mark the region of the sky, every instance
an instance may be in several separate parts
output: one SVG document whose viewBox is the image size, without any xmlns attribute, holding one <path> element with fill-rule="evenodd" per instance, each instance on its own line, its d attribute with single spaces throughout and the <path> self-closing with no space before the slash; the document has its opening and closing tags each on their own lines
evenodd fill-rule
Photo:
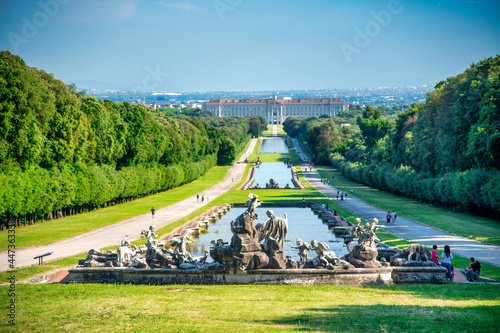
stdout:
<svg viewBox="0 0 500 333">
<path fill-rule="evenodd" d="M 67 83 L 141 90 L 168 91 L 243 91 L 365 88 L 434 84 L 467 69 L 471 64 L 500 53 L 500 0 L 467 1 L 431 0 L 209 0 L 0 0 L 0 48 L 20 56 L 30 66 L 45 70 Z"/>
</svg>

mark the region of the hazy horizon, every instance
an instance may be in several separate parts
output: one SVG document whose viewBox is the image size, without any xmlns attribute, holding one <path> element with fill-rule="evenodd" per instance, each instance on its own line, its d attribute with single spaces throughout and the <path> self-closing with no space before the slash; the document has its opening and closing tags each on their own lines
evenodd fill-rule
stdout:
<svg viewBox="0 0 500 333">
<path fill-rule="evenodd" d="M 5 0 L 0 2 L 0 48 L 21 56 L 28 65 L 47 71 L 67 83 L 92 81 L 148 90 L 205 92 L 226 91 L 254 91 L 360 89 L 380 87 L 433 86 L 440 81 L 463 72 L 472 64 L 500 53 L 500 3 L 492 0 L 486 1 L 354 1 L 326 0 L 310 2 L 295 0 L 262 1 L 226 0 L 151 1 L 141 0 L 59 0 L 23 1 Z"/>
</svg>

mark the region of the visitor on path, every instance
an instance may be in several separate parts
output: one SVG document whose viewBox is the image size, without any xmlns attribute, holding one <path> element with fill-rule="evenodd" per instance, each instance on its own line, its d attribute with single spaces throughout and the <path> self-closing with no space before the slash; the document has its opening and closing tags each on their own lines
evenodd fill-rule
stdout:
<svg viewBox="0 0 500 333">
<path fill-rule="evenodd" d="M 199 194 L 196 195 L 197 201 L 198 203 L 199 201 Z"/>
<path fill-rule="evenodd" d="M 337 190 L 337 194 L 336 197 L 338 201 L 339 198 L 339 190 Z"/>
<path fill-rule="evenodd" d="M 388 211 L 387 215 L 386 216 L 387 224 L 391 224 L 390 223 L 392 216 L 390 212 Z"/>
<path fill-rule="evenodd" d="M 450 249 L 449 245 L 445 245 L 443 253 L 441 255 L 441 266 L 447 268 L 448 272 L 448 278 L 451 282 L 452 280 L 452 275 L 453 277 L 452 268 L 452 264 L 453 256 Z"/>
<path fill-rule="evenodd" d="M 327 184 L 330 185 L 330 181 L 328 179 Z"/>
<path fill-rule="evenodd" d="M 154 206 L 151 210 L 152 215 L 152 219 L 154 219 L 155 215 L 155 209 Z"/>
<path fill-rule="evenodd" d="M 336 216 L 337 216 L 337 214 L 336 210 L 334 210 L 333 215 Z"/>
<path fill-rule="evenodd" d="M 468 282 L 473 282 L 476 277 L 480 275 L 480 271 L 482 266 L 477 260 L 476 262 L 474 257 L 471 257 L 470 260 L 470 267 L 465 269 L 464 271 Z"/>
<path fill-rule="evenodd" d="M 327 211 L 329 210 L 329 206 L 327 202 L 325 207 Z"/>
<path fill-rule="evenodd" d="M 202 203 L 203 203 L 205 198 L 204 197 L 203 193 L 201 199 Z"/>
<path fill-rule="evenodd" d="M 340 195 L 342 201 L 343 199 L 344 201 L 343 193 L 342 191 Z"/>
<path fill-rule="evenodd" d="M 326 209 L 325 208 L 325 204 L 323 202 L 322 206 L 322 210 Z"/>
<path fill-rule="evenodd" d="M 344 193 L 345 199 L 347 199 L 347 193 L 348 192 Z"/>
<path fill-rule="evenodd" d="M 393 224 L 395 224 L 397 216 L 397 215 L 393 209 L 393 212 L 391 214 L 391 219 Z"/>
<path fill-rule="evenodd" d="M 431 252 L 431 258 L 433 262 L 437 265 L 439 265 L 438 256 L 437 245 L 433 245 L 433 250 Z"/>
<path fill-rule="evenodd" d="M 353 189 L 350 190 L 351 196 L 353 193 Z"/>
</svg>

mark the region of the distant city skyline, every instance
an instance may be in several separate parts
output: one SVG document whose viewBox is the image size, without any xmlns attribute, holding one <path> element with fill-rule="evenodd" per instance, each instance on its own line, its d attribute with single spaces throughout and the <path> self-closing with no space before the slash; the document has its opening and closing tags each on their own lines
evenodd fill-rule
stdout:
<svg viewBox="0 0 500 333">
<path fill-rule="evenodd" d="M 421 1 L 403 0 L 399 1 L 283 0 L 209 0 L 150 1 L 144 0 L 29 0 L 25 1 L 3 0 L 0 4 L 0 48 L 21 56 L 28 65 L 47 71 L 67 83 L 88 83 L 121 89 L 165 91 L 269 91 L 315 89 L 330 89 L 434 85 L 438 82 L 462 72 L 472 64 L 500 53 L 500 2 L 493 0 L 471 1 Z"/>
</svg>

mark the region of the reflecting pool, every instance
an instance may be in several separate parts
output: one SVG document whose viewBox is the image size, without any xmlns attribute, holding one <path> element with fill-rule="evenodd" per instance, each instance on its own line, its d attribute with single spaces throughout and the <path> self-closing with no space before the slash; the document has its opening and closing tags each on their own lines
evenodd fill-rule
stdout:
<svg viewBox="0 0 500 333">
<path fill-rule="evenodd" d="M 254 224 L 263 223 L 267 218 L 266 211 L 272 209 L 277 217 L 284 217 L 285 211 L 288 216 L 288 231 L 284 245 L 285 256 L 289 256 L 296 261 L 299 261 L 298 250 L 290 248 L 296 245 L 296 239 L 300 238 L 305 242 L 310 243 L 314 238 L 319 242 L 326 242 L 330 248 L 328 250 L 334 251 L 338 257 L 347 254 L 347 250 L 343 245 L 343 238 L 337 238 L 319 218 L 314 214 L 310 208 L 286 207 L 258 207 L 256 210 L 260 218 L 255 220 Z M 230 244 L 232 236 L 230 228 L 230 222 L 247 209 L 245 208 L 233 208 L 219 220 L 210 225 L 208 233 L 199 235 L 201 236 L 192 239 L 197 240 L 187 248 L 193 256 L 203 256 L 205 249 L 209 250 L 211 246 L 210 241 L 220 239 Z M 310 259 L 317 255 L 312 251 L 307 253 Z"/>
<path fill-rule="evenodd" d="M 269 181 L 272 177 L 280 186 L 280 188 L 284 188 L 288 184 L 293 188 L 295 187 L 292 181 L 292 177 L 291 168 L 288 168 L 286 164 L 277 162 L 279 163 L 262 163 L 260 166 L 256 167 L 254 177 L 255 181 L 253 182 L 252 187 L 255 187 L 258 183 L 261 188 L 265 188 L 266 183 L 269 183 Z"/>
<path fill-rule="evenodd" d="M 283 138 L 265 138 L 267 139 L 263 139 L 262 147 L 261 148 L 260 153 L 277 153 L 288 154 L 289 150 Z"/>
</svg>

